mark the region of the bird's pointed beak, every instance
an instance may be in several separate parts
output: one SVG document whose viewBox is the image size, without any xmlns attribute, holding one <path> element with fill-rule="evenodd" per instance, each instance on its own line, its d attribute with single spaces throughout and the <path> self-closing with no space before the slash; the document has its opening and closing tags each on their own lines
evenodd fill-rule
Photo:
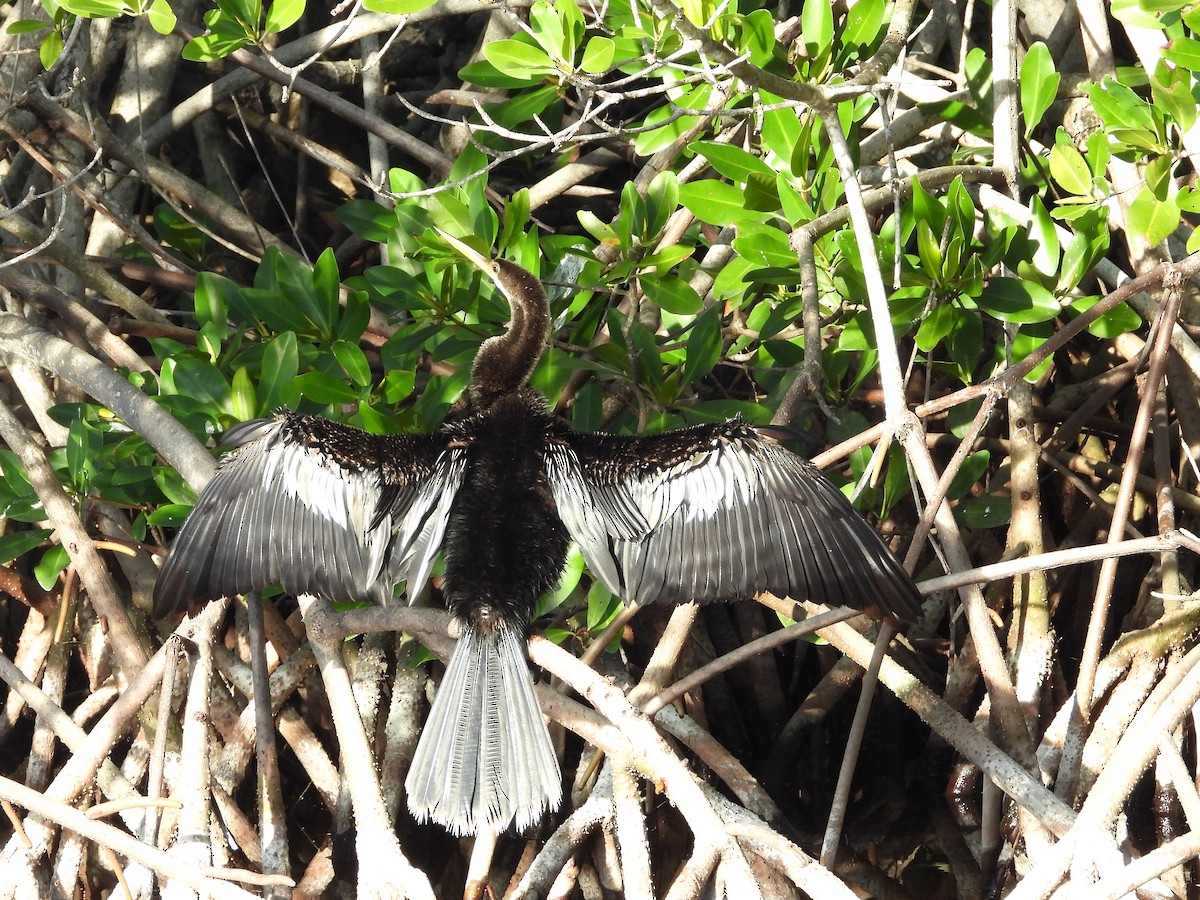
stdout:
<svg viewBox="0 0 1200 900">
<path fill-rule="evenodd" d="M 455 237 L 440 229 L 435 227 L 436 233 L 460 255 L 489 277 L 495 280 L 493 262 L 489 257 L 481 253 L 460 239 Z"/>
</svg>

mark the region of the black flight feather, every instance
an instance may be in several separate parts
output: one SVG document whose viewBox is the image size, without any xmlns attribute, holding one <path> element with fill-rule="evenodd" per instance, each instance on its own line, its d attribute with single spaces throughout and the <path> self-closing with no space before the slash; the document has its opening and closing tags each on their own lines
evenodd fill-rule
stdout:
<svg viewBox="0 0 1200 900">
<path fill-rule="evenodd" d="M 314 417 L 288 413 L 238 426 L 227 435 L 233 446 L 176 538 L 155 587 L 154 615 L 162 617 L 214 599 L 278 584 L 290 592 L 387 603 L 399 581 L 406 581 L 410 600 L 423 589 L 439 548 L 445 557 L 443 594 L 464 629 L 430 713 L 406 781 L 409 807 L 418 818 L 436 821 L 457 834 L 527 827 L 561 802 L 561 776 L 525 659 L 523 641 L 539 597 L 557 584 L 571 539 L 578 544 L 594 575 L 619 597 L 643 604 L 740 600 L 764 591 L 856 607 L 899 625 L 915 622 L 921 611 L 917 589 L 879 537 L 813 465 L 775 442 L 787 432 L 734 421 L 639 437 L 578 433 L 553 415 L 526 382 L 544 348 L 551 322 L 544 292 L 534 277 L 511 262 L 491 260 L 445 234 L 444 238 L 493 280 L 508 300 L 512 312 L 508 332 L 485 341 L 476 357 L 462 417 L 431 435 L 381 437 Z"/>
</svg>

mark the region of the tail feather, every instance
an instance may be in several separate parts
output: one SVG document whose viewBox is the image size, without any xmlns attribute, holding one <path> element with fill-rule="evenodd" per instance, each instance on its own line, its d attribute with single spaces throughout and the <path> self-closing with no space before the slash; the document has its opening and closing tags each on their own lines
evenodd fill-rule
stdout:
<svg viewBox="0 0 1200 900">
<path fill-rule="evenodd" d="M 432 820 L 457 835 L 474 834 L 481 830 L 498 833 L 512 825 L 524 830 L 561 802 L 561 773 L 534 691 L 520 630 L 502 622 L 485 633 L 475 626 L 466 626 L 452 655 L 414 755 L 406 783 L 409 808 L 419 821 Z"/>
</svg>

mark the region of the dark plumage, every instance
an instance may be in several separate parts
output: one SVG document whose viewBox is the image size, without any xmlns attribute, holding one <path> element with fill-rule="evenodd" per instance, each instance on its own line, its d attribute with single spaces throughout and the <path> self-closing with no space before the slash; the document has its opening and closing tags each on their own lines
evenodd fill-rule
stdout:
<svg viewBox="0 0 1200 900">
<path fill-rule="evenodd" d="M 915 621 L 920 595 L 882 541 L 813 465 L 776 444 L 769 433 L 736 421 L 641 437 L 578 433 L 548 411 L 543 399 L 525 384 L 549 337 L 549 311 L 544 292 L 532 275 L 509 261 L 491 261 L 448 235 L 446 239 L 493 280 L 511 304 L 508 332 L 485 341 L 475 359 L 465 416 L 427 436 L 377 436 L 315 417 L 289 413 L 235 427 L 226 438 L 234 445 L 177 536 L 155 587 L 154 615 L 162 617 L 220 597 L 280 584 L 290 592 L 387 603 L 402 580 L 410 599 L 422 592 L 439 548 L 446 556 L 443 594 L 463 629 L 415 754 L 406 785 L 411 810 L 460 834 L 532 825 L 561 801 L 561 777 L 525 660 L 524 638 L 538 598 L 558 581 L 571 539 L 577 542 L 594 575 L 616 594 L 637 603 L 737 600 L 765 591 L 857 607 L 897 624 Z"/>
</svg>

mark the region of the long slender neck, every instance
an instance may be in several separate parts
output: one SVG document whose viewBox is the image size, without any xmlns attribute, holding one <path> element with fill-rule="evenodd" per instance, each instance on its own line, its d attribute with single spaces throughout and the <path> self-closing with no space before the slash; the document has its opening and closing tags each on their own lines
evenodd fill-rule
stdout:
<svg viewBox="0 0 1200 900">
<path fill-rule="evenodd" d="M 550 327 L 550 312 L 545 292 L 535 277 L 515 264 L 504 260 L 494 262 L 496 279 L 510 305 L 510 322 L 506 332 L 483 342 L 474 361 L 469 393 L 472 404 L 476 409 L 486 407 L 498 396 L 524 386 L 545 349 Z"/>
</svg>

